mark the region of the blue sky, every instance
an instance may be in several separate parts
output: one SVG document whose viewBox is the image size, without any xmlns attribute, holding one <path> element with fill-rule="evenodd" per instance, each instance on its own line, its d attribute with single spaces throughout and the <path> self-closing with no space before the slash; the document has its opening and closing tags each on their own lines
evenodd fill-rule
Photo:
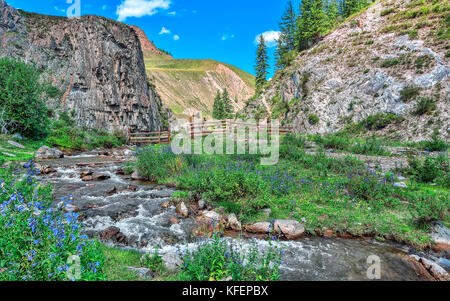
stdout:
<svg viewBox="0 0 450 301">
<path fill-rule="evenodd" d="M 141 27 L 158 47 L 168 51 L 176 58 L 213 59 L 234 65 L 253 74 L 256 48 L 255 39 L 261 33 L 267 33 L 267 38 L 273 42 L 278 30 L 278 22 L 285 9 L 286 1 L 282 0 L 229 0 L 225 1 L 211 0 L 50 0 L 35 1 L 23 0 L 5 0 L 12 6 L 28 11 L 52 15 L 67 16 L 67 10 L 72 4 L 66 2 L 81 1 L 81 15 L 91 14 L 103 16 Z M 268 51 L 272 56 L 275 46 Z"/>
</svg>

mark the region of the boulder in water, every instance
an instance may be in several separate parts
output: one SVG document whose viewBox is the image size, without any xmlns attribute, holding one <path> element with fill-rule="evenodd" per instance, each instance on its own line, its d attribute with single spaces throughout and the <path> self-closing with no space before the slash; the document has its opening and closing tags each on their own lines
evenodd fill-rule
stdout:
<svg viewBox="0 0 450 301">
<path fill-rule="evenodd" d="M 231 228 L 232 229 L 236 231 L 241 231 L 242 229 L 241 223 L 240 223 L 235 214 L 230 214 L 228 218 L 228 223 Z"/>
<path fill-rule="evenodd" d="M 303 225 L 297 221 L 291 220 L 276 220 L 274 224 L 274 230 L 280 234 L 283 234 L 287 239 L 294 240 L 299 238 L 303 236 L 305 232 L 305 229 Z"/>
<path fill-rule="evenodd" d="M 52 148 L 45 146 L 41 146 L 36 153 L 36 159 L 40 160 L 45 159 L 55 159 L 62 158 L 65 156 L 64 155 L 60 150 L 53 148 Z"/>
<path fill-rule="evenodd" d="M 267 222 L 259 222 L 252 225 L 247 226 L 246 229 L 249 232 L 257 234 L 263 234 L 270 233 L 272 229 L 272 227 L 271 223 Z"/>
</svg>

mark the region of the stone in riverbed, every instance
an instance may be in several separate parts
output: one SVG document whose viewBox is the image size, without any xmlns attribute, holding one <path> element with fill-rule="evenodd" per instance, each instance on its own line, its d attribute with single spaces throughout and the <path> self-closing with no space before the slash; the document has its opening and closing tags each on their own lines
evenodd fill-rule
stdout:
<svg viewBox="0 0 450 301">
<path fill-rule="evenodd" d="M 101 174 L 96 174 L 92 175 L 92 180 L 95 181 L 103 181 L 111 178 L 110 177 L 109 175 Z"/>
<path fill-rule="evenodd" d="M 57 159 L 62 158 L 65 156 L 64 155 L 60 150 L 52 148 L 50 148 L 46 146 L 41 146 L 36 153 L 36 159 Z"/>
<path fill-rule="evenodd" d="M 102 231 L 99 235 L 101 240 L 112 240 L 117 242 L 126 244 L 127 243 L 127 239 L 125 235 L 122 233 L 121 233 L 119 228 L 112 226 Z"/>
<path fill-rule="evenodd" d="M 176 210 L 177 215 L 183 218 L 187 218 L 189 216 L 189 212 L 188 209 L 184 203 L 185 202 L 181 202 L 181 203 L 177 205 Z"/>
<path fill-rule="evenodd" d="M 176 254 L 172 253 L 168 253 L 164 255 L 161 258 L 164 264 L 164 265 L 168 271 L 175 272 L 183 263 L 183 262 L 180 257 Z"/>
<path fill-rule="evenodd" d="M 139 276 L 140 278 L 145 279 L 152 280 L 154 276 L 151 270 L 146 268 L 145 268 L 127 267 L 127 269 L 133 272 Z"/>
<path fill-rule="evenodd" d="M 222 219 L 221 215 L 214 211 L 204 211 L 200 218 L 200 220 L 206 223 L 219 223 Z"/>
<path fill-rule="evenodd" d="M 294 240 L 299 238 L 303 236 L 305 232 L 305 229 L 303 225 L 297 221 L 291 220 L 276 220 L 274 224 L 274 230 L 280 234 L 281 234 L 285 235 L 287 239 Z"/>
<path fill-rule="evenodd" d="M 241 223 L 240 223 L 235 214 L 230 214 L 228 218 L 228 221 L 230 228 L 236 231 L 241 231 L 242 229 Z"/>
<path fill-rule="evenodd" d="M 257 234 L 261 234 L 270 233 L 272 229 L 272 227 L 271 223 L 267 222 L 259 222 L 252 225 L 247 226 L 246 229 L 249 232 Z"/>
<path fill-rule="evenodd" d="M 205 209 L 206 207 L 206 202 L 202 199 L 198 201 L 198 209 L 201 210 Z"/>
</svg>

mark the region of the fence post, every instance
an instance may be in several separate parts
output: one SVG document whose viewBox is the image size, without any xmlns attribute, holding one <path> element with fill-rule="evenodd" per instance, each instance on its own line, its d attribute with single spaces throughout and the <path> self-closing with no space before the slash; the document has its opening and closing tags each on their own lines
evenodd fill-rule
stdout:
<svg viewBox="0 0 450 301">
<path fill-rule="evenodd" d="M 168 133 L 168 143 L 170 146 L 171 142 L 171 132 L 169 128 Z"/>
</svg>

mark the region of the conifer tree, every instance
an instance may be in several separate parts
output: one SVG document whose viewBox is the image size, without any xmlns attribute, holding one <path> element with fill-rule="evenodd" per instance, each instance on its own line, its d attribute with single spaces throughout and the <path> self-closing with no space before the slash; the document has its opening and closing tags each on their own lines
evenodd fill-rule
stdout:
<svg viewBox="0 0 450 301">
<path fill-rule="evenodd" d="M 225 88 L 223 93 L 221 97 L 222 106 L 223 110 L 222 118 L 220 119 L 231 119 L 234 113 L 234 108 L 231 102 L 229 93 L 228 92 L 226 88 Z"/>
<path fill-rule="evenodd" d="M 324 4 L 323 0 L 303 0 L 300 6 L 300 12 L 298 20 L 297 37 L 297 46 L 300 51 L 308 48 L 312 46 L 321 36 L 326 31 L 327 27 L 327 18 L 326 14 L 324 10 Z"/>
<path fill-rule="evenodd" d="M 269 58 L 267 52 L 267 47 L 263 35 L 260 35 L 259 39 L 258 44 L 256 59 L 256 64 L 255 68 L 256 74 L 256 89 L 257 93 L 262 91 L 263 88 L 266 82 L 267 78 L 269 63 Z"/>
<path fill-rule="evenodd" d="M 297 17 L 291 0 L 289 0 L 287 4 L 285 12 L 279 24 L 280 32 L 280 36 L 277 42 L 276 57 L 276 68 L 279 69 L 285 68 L 287 64 L 286 60 L 286 56 L 290 53 L 289 52 L 295 49 L 295 38 Z"/>
<path fill-rule="evenodd" d="M 325 0 L 324 5 L 324 9 L 326 14 L 327 24 L 327 28 L 333 28 L 337 23 L 340 17 L 339 4 L 339 0 Z"/>
<path fill-rule="evenodd" d="M 369 4 L 369 0 L 343 0 L 342 3 L 342 12 L 344 17 L 346 18 L 360 11 L 364 8 Z"/>
<path fill-rule="evenodd" d="M 220 91 L 217 91 L 217 93 L 214 101 L 213 110 L 213 118 L 218 120 L 222 119 L 223 110 L 222 101 L 222 97 Z"/>
</svg>

